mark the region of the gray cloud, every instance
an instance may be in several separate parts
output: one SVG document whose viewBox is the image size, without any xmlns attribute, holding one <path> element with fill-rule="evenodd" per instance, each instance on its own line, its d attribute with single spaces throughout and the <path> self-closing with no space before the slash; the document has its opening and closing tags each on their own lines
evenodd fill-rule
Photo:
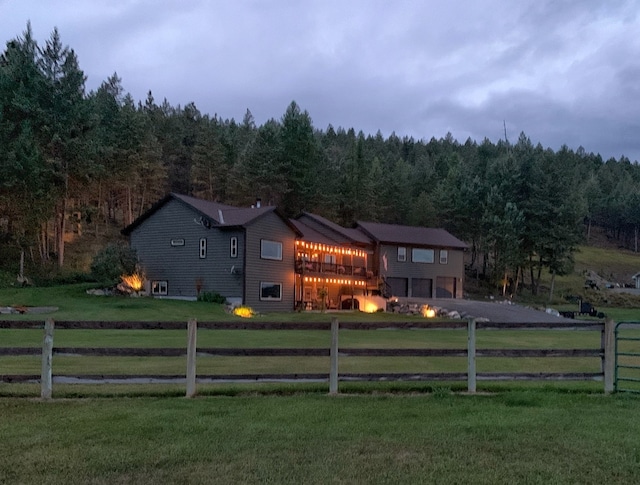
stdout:
<svg viewBox="0 0 640 485">
<path fill-rule="evenodd" d="M 640 159 L 637 113 L 639 106 L 640 41 L 636 35 L 640 22 L 635 1 L 532 0 L 517 2 L 498 0 L 448 2 L 401 0 L 397 2 L 373 1 L 206 1 L 152 0 L 102 1 L 0 1 L 0 37 L 4 42 L 21 34 L 30 18 L 38 41 L 44 41 L 56 25 L 65 43 L 73 47 L 88 78 L 87 88 L 94 89 L 116 70 L 122 78 L 125 89 L 137 99 L 144 99 L 150 89 L 158 102 L 166 97 L 173 105 L 193 101 L 202 112 L 240 120 L 248 107 L 259 123 L 281 116 L 292 99 L 309 111 L 316 127 L 343 126 L 373 134 L 377 131 L 428 139 L 451 132 L 461 143 L 467 138 L 497 140 L 503 136 L 503 120 L 513 141 L 522 130 L 535 142 L 556 149 L 565 144 L 609 157 Z"/>
</svg>

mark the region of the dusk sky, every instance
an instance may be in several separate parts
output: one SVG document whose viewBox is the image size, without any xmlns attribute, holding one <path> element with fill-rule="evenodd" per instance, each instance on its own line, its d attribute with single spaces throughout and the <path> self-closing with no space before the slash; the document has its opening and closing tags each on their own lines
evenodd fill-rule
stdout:
<svg viewBox="0 0 640 485">
<path fill-rule="evenodd" d="M 544 0 L 394 1 L 334 0 L 312 1 L 276 0 L 271 1 L 109 0 L 0 0 L 0 38 L 3 50 L 7 41 L 23 34 L 28 20 L 41 46 L 56 26 L 64 43 L 74 49 L 87 78 L 87 91 L 94 89 L 116 71 L 124 87 L 137 100 L 144 100 L 149 89 L 159 104 L 165 97 L 173 106 L 194 102 L 202 113 L 240 120 L 248 108 L 259 125 L 271 118 L 279 119 L 293 99 L 310 114 L 316 128 L 325 129 L 330 124 L 373 134 L 412 136 L 417 139 L 443 138 L 449 131 L 460 143 L 470 137 L 480 143 L 485 137 L 495 142 L 504 137 L 504 122 L 509 140 L 515 142 L 522 131 L 535 143 L 557 150 L 562 144 L 601 154 L 604 159 L 624 156 L 640 161 L 640 3 L 636 1 Z"/>
</svg>

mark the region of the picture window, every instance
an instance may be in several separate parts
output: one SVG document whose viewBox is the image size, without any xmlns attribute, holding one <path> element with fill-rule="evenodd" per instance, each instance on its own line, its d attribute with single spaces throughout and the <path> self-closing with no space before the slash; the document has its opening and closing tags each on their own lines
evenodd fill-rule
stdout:
<svg viewBox="0 0 640 485">
<path fill-rule="evenodd" d="M 434 263 L 434 249 L 430 249 L 412 248 L 412 262 L 423 263 Z"/>
</svg>

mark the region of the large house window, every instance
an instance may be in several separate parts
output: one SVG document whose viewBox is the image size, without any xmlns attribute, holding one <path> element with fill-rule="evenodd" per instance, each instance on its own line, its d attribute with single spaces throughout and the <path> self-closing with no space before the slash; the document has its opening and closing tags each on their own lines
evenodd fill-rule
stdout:
<svg viewBox="0 0 640 485">
<path fill-rule="evenodd" d="M 202 259 L 206 258 L 207 250 L 207 239 L 202 237 L 199 241 L 199 258 Z"/>
<path fill-rule="evenodd" d="M 237 258 L 238 252 L 238 238 L 236 237 L 231 237 L 230 240 L 230 257 L 233 258 Z"/>
<path fill-rule="evenodd" d="M 440 264 L 448 264 L 448 250 L 440 250 Z"/>
<path fill-rule="evenodd" d="M 398 261 L 401 262 L 405 262 L 406 260 L 406 247 L 398 247 L 397 258 Z"/>
<path fill-rule="evenodd" d="M 270 282 L 260 282 L 260 300 L 275 301 L 282 301 L 282 283 Z"/>
<path fill-rule="evenodd" d="M 434 249 L 430 249 L 412 248 L 412 262 L 425 263 L 434 263 Z"/>
<path fill-rule="evenodd" d="M 272 241 L 263 239 L 261 242 L 261 258 L 263 259 L 282 260 L 283 256 L 282 246 L 282 242 Z"/>
<path fill-rule="evenodd" d="M 151 294 L 154 295 L 167 295 L 168 293 L 168 285 L 167 281 L 152 281 L 151 284 Z"/>
</svg>

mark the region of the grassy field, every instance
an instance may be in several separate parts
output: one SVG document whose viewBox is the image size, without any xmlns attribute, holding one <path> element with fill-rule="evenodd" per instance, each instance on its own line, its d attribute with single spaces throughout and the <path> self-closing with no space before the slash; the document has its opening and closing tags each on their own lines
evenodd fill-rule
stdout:
<svg viewBox="0 0 640 485">
<path fill-rule="evenodd" d="M 515 483 L 638 483 L 640 479 L 640 422 L 637 418 L 637 400 L 623 396 L 609 397 L 581 393 L 533 392 L 515 391 L 483 396 L 454 395 L 444 389 L 429 395 L 355 395 L 335 397 L 317 395 L 208 397 L 192 400 L 160 398 L 135 398 L 64 400 L 49 402 L 10 398 L 0 399 L 0 421 L 0 483 L 91 484 L 134 483 L 365 483 L 369 484 L 436 483 L 510 484 Z"/>
<path fill-rule="evenodd" d="M 464 395 L 465 382 L 341 383 L 339 396 L 327 396 L 327 383 L 199 384 L 197 399 L 184 399 L 185 385 L 108 385 L 56 384 L 52 401 L 40 401 L 38 384 L 0 384 L 0 483 L 90 484 L 133 483 L 489 483 L 640 483 L 640 425 L 637 395 L 602 395 L 602 382 L 478 382 L 479 395 Z M 224 312 L 222 306 L 196 302 L 98 297 L 85 295 L 86 284 L 63 287 L 0 290 L 0 305 L 58 306 L 56 313 L 35 315 L 36 319 L 76 320 L 215 321 L 238 319 Z M 186 330 L 56 330 L 55 347 L 186 347 Z M 379 348 L 466 348 L 466 331 L 426 330 L 340 331 L 341 347 Z M 198 347 L 329 347 L 329 332 L 304 331 L 199 330 Z M 55 355 L 54 375 L 69 373 L 184 374 L 187 358 L 93 358 Z M 598 332 L 478 331 L 478 348 L 599 348 L 601 338 Z M 328 358 L 239 358 L 213 357 L 198 359 L 198 373 L 329 372 Z M 465 372 L 465 358 L 342 358 L 340 372 Z M 478 371 L 599 371 L 599 358 L 581 359 L 478 359 Z M 0 329 L 0 347 L 40 347 L 42 330 Z M 40 357 L 0 357 L 0 374 L 40 374 Z M 328 314 L 287 314 L 259 316 L 256 321 L 329 321 Z M 397 315 L 355 313 L 340 313 L 340 321 L 397 320 Z M 640 319 L 638 309 L 619 310 L 624 319 Z M 34 320 L 34 315 L 0 315 L 0 319 Z"/>
</svg>

